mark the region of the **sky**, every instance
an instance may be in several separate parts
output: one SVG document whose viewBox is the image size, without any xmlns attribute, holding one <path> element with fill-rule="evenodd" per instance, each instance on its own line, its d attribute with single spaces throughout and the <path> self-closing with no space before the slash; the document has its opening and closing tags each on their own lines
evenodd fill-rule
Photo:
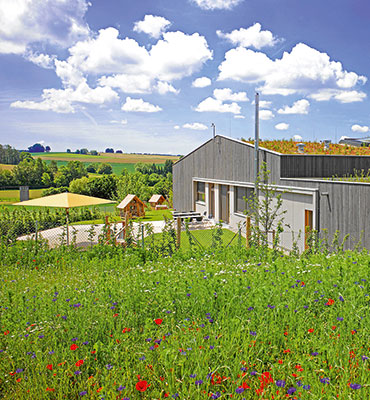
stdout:
<svg viewBox="0 0 370 400">
<path fill-rule="evenodd" d="M 255 93 L 260 93 L 260 139 L 289 139 L 297 134 L 307 141 L 330 139 L 336 143 L 342 136 L 361 137 L 370 136 L 370 2 L 363 0 L 104 0 L 0 0 L 0 142 L 23 150 L 35 143 L 49 145 L 53 151 L 75 150 L 79 148 L 102 151 L 109 147 L 127 152 L 186 154 L 212 137 L 211 124 L 215 124 L 216 133 L 239 139 L 254 137 Z"/>
</svg>

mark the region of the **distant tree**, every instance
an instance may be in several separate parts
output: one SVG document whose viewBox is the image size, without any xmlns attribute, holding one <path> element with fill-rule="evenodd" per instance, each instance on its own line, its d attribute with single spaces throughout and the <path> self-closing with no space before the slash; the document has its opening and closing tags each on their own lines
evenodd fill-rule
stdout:
<svg viewBox="0 0 370 400">
<path fill-rule="evenodd" d="M 56 187 L 58 188 L 52 187 L 51 187 L 47 189 L 43 190 L 42 194 L 42 198 L 43 197 L 56 194 L 68 192 L 68 187 L 63 186 L 61 187 Z"/>
<path fill-rule="evenodd" d="M 99 175 L 100 174 L 108 175 L 113 173 L 112 166 L 108 164 L 104 163 L 100 163 L 96 171 Z"/>
<path fill-rule="evenodd" d="M 45 149 L 46 152 L 50 152 L 51 151 L 51 147 L 50 146 L 46 146 Z"/>
<path fill-rule="evenodd" d="M 15 184 L 12 172 L 8 170 L 0 170 L 0 187 L 2 187 L 11 186 Z"/>
<path fill-rule="evenodd" d="M 26 159 L 31 159 L 31 160 L 33 159 L 32 155 L 28 152 L 21 152 L 20 155 L 20 161 L 22 161 Z"/>
<path fill-rule="evenodd" d="M 80 150 L 78 149 L 76 149 L 75 154 L 80 154 Z"/>
<path fill-rule="evenodd" d="M 90 195 L 90 190 L 88 185 L 89 181 L 89 178 L 85 177 L 81 177 L 83 178 L 75 179 L 69 184 L 69 192 L 74 193 L 85 195 Z"/>
<path fill-rule="evenodd" d="M 114 153 L 114 149 L 112 148 L 106 148 L 105 151 L 105 153 Z"/>
<path fill-rule="evenodd" d="M 90 153 L 90 155 L 97 156 L 98 154 L 99 153 L 95 150 L 91 150 Z"/>
<path fill-rule="evenodd" d="M 49 173 L 44 172 L 42 175 L 42 176 L 41 180 L 43 185 L 48 187 L 52 186 L 53 180 L 49 174 Z"/>
<path fill-rule="evenodd" d="M 71 149 L 68 148 L 66 151 L 67 153 L 71 153 Z"/>
<path fill-rule="evenodd" d="M 89 152 L 87 148 L 83 148 L 81 149 L 80 150 L 80 154 L 82 154 L 87 155 Z"/>
<path fill-rule="evenodd" d="M 88 185 L 89 187 L 90 195 L 93 196 L 108 199 L 115 199 L 117 195 L 117 178 L 113 175 L 106 175 L 106 176 L 95 178 L 90 178 Z"/>
<path fill-rule="evenodd" d="M 122 154 L 124 152 L 121 150 L 116 150 L 117 155 L 118 154 Z"/>
<path fill-rule="evenodd" d="M 35 144 L 29 147 L 28 148 L 29 152 L 34 153 L 45 152 L 45 148 L 42 144 L 38 143 L 35 143 Z"/>
<path fill-rule="evenodd" d="M 14 148 L 13 148 L 9 145 L 2 146 L 0 143 L 0 163 L 5 164 L 12 164 L 17 165 L 20 161 L 20 153 Z"/>
</svg>

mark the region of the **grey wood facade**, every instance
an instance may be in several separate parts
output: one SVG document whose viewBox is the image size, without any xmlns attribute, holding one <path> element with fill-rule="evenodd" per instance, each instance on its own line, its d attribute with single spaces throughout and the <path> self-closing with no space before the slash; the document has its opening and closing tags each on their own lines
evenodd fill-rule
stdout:
<svg viewBox="0 0 370 400">
<path fill-rule="evenodd" d="M 264 149 L 260 149 L 260 160 L 266 161 L 270 174 L 270 182 L 289 188 L 299 188 L 312 190 L 318 193 L 314 201 L 316 227 L 322 238 L 326 233 L 330 241 L 336 231 L 340 231 L 341 238 L 350 233 L 350 239 L 345 243 L 345 248 L 354 248 L 361 238 L 363 246 L 370 248 L 370 184 L 366 183 L 331 181 L 316 178 L 339 176 L 353 173 L 354 169 L 367 171 L 370 167 L 370 156 L 292 155 L 284 155 Z M 173 189 L 174 209 L 188 211 L 195 209 L 194 192 L 194 183 L 197 179 L 226 184 L 248 183 L 253 184 L 254 180 L 254 146 L 231 138 L 217 135 L 175 163 L 173 167 Z"/>
</svg>

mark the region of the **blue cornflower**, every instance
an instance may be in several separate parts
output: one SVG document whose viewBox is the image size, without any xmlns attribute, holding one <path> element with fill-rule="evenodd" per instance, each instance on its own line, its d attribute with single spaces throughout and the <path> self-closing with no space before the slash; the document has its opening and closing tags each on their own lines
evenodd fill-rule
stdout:
<svg viewBox="0 0 370 400">
<path fill-rule="evenodd" d="M 361 355 L 363 356 L 361 357 L 363 361 L 367 360 L 370 358 L 365 355 Z"/>
<path fill-rule="evenodd" d="M 337 317 L 338 322 L 339 321 L 343 321 L 343 317 Z"/>
<path fill-rule="evenodd" d="M 44 339 L 44 335 L 39 335 L 38 338 L 42 339 L 43 337 Z"/>
<path fill-rule="evenodd" d="M 258 334 L 254 331 L 250 331 L 250 335 L 255 336 Z"/>
<path fill-rule="evenodd" d="M 284 388 L 286 383 L 285 380 L 277 380 L 276 383 L 277 386 L 280 387 Z"/>
<path fill-rule="evenodd" d="M 89 343 L 90 342 L 86 341 L 81 344 L 85 345 L 88 345 Z"/>
<path fill-rule="evenodd" d="M 257 375 L 257 372 L 256 371 L 252 371 L 249 373 L 253 376 Z"/>
<path fill-rule="evenodd" d="M 310 390 L 311 386 L 309 385 L 303 385 L 302 389 L 303 388 L 305 390 Z"/>
<path fill-rule="evenodd" d="M 107 364 L 106 366 L 107 370 L 110 370 L 114 367 L 110 364 Z"/>
<path fill-rule="evenodd" d="M 143 356 L 138 359 L 140 360 L 145 360 L 146 359 L 145 356 Z"/>
<path fill-rule="evenodd" d="M 211 344 L 210 349 L 214 349 L 214 345 L 212 345 Z"/>
<path fill-rule="evenodd" d="M 295 393 L 297 389 L 293 387 L 291 387 L 286 391 L 288 392 L 286 393 L 290 395 Z"/>
<path fill-rule="evenodd" d="M 78 370 L 73 373 L 76 375 L 80 375 L 81 373 L 82 372 Z"/>
<path fill-rule="evenodd" d="M 78 394 L 81 396 L 83 396 L 87 394 L 87 391 L 83 391 Z"/>
<path fill-rule="evenodd" d="M 186 296 L 189 297 L 191 296 L 191 293 L 187 293 Z"/>
<path fill-rule="evenodd" d="M 178 398 L 179 396 L 178 392 L 177 394 L 176 392 L 173 396 L 172 394 L 172 398 Z"/>
<path fill-rule="evenodd" d="M 117 390 L 117 391 L 121 391 L 125 389 L 125 386 L 122 386 L 122 385 L 118 387 Z"/>
<path fill-rule="evenodd" d="M 24 370 L 20 368 L 16 370 L 16 373 L 22 373 L 23 371 Z"/>
<path fill-rule="evenodd" d="M 203 384 L 203 380 L 197 380 L 196 382 L 195 380 L 195 385 L 199 385 L 198 386 L 202 384 Z"/>
<path fill-rule="evenodd" d="M 74 338 L 72 338 L 71 341 L 73 341 L 73 342 L 78 340 L 78 338 L 76 337 Z"/>
<path fill-rule="evenodd" d="M 316 352 L 312 352 L 311 354 L 312 356 L 316 356 L 320 353 Z"/>
<path fill-rule="evenodd" d="M 325 384 L 329 384 L 330 380 L 330 378 L 322 378 L 321 377 L 320 382 Z"/>
<path fill-rule="evenodd" d="M 243 392 L 244 392 L 244 388 L 240 387 L 236 388 L 236 393 L 239 394 Z"/>
<path fill-rule="evenodd" d="M 192 374 L 191 373 L 190 378 L 195 378 L 196 376 L 196 374 Z"/>
<path fill-rule="evenodd" d="M 359 384 L 354 383 L 350 384 L 350 387 L 355 390 L 360 389 L 361 387 L 361 385 Z"/>
<path fill-rule="evenodd" d="M 254 310 L 254 307 L 250 307 L 249 306 L 248 311 L 250 311 Z"/>
<path fill-rule="evenodd" d="M 215 394 L 212 394 L 211 399 L 217 399 L 221 397 L 221 396 L 220 392 L 216 392 Z"/>
</svg>

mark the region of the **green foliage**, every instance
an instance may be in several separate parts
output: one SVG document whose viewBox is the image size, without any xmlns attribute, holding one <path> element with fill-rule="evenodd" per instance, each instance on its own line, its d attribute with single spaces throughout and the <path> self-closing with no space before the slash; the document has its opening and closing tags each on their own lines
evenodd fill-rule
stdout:
<svg viewBox="0 0 370 400">
<path fill-rule="evenodd" d="M 56 187 L 51 187 L 43 190 L 42 193 L 42 197 L 68 192 L 68 187 L 60 186 L 62 187 L 54 188 Z"/>
<path fill-rule="evenodd" d="M 112 166 L 109 164 L 104 163 L 100 163 L 96 171 L 99 174 L 111 174 L 113 173 Z"/>
<path fill-rule="evenodd" d="M 15 165 L 19 163 L 20 161 L 20 155 L 19 151 L 9 145 L 4 146 L 0 144 L 0 164 L 11 164 Z"/>
</svg>

